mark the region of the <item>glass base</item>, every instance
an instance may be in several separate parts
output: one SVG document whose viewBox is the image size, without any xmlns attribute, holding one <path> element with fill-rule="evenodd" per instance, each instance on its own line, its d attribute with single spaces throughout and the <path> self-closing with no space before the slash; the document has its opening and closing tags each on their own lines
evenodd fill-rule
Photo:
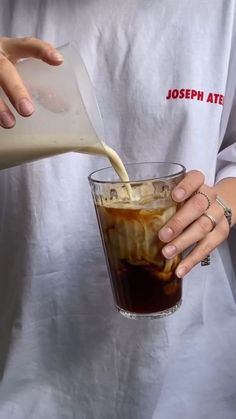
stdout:
<svg viewBox="0 0 236 419">
<path fill-rule="evenodd" d="M 182 303 L 182 299 L 178 301 L 178 302 L 176 305 L 168 309 L 158 312 L 144 314 L 144 313 L 141 314 L 127 311 L 117 306 L 117 309 L 121 315 L 122 314 L 125 317 L 131 319 L 137 320 L 138 319 L 152 319 L 163 318 L 168 316 L 172 314 L 180 307 Z"/>
</svg>

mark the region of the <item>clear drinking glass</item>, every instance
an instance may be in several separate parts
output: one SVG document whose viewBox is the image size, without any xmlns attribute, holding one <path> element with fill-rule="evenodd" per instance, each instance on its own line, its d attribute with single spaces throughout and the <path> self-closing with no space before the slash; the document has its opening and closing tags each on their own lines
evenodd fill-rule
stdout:
<svg viewBox="0 0 236 419">
<path fill-rule="evenodd" d="M 182 280 L 176 277 L 175 270 L 181 258 L 181 254 L 170 260 L 165 259 L 162 253 L 163 243 L 159 240 L 158 235 L 159 230 L 178 209 L 181 206 L 171 199 L 171 191 L 185 175 L 185 168 L 181 164 L 161 162 L 149 162 L 125 165 L 130 181 L 126 182 L 120 181 L 113 168 L 106 168 L 93 172 L 89 177 L 90 184 L 100 230 L 114 297 L 115 304 L 119 312 L 126 317 L 134 319 L 143 318 L 155 318 L 164 317 L 176 311 L 181 304 L 182 290 Z"/>
</svg>

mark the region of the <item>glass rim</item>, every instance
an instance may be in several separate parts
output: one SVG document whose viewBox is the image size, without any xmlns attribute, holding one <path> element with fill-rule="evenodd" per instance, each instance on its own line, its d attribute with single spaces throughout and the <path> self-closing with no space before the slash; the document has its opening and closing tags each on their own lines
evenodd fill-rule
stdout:
<svg viewBox="0 0 236 419">
<path fill-rule="evenodd" d="M 177 177 L 186 172 L 186 170 L 185 166 L 180 163 L 165 161 L 144 161 L 146 162 L 126 163 L 124 165 L 125 168 L 132 166 L 136 166 L 146 164 L 155 165 L 153 164 L 159 165 L 165 165 L 169 164 L 177 167 L 178 166 L 181 170 L 175 173 L 163 176 L 152 177 L 143 179 L 135 180 L 124 181 L 120 180 L 99 180 L 92 177 L 97 173 L 98 173 L 114 168 L 111 166 L 109 166 L 98 169 L 90 173 L 88 177 L 89 182 L 93 183 L 102 184 L 131 184 L 129 183 L 137 184 L 141 182 L 163 180 L 173 179 Z M 113 169 L 114 171 L 115 173 L 115 169 Z"/>
</svg>

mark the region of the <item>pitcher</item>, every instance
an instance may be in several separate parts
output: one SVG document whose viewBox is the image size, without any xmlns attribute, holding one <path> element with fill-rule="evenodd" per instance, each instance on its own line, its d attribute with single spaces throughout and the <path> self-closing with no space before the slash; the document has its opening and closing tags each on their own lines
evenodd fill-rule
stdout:
<svg viewBox="0 0 236 419">
<path fill-rule="evenodd" d="M 1 129 L 0 154 L 0 169 L 6 168 L 42 158 L 73 151 L 84 153 L 105 154 L 102 139 L 104 139 L 102 121 L 93 88 L 85 67 L 75 44 L 68 44 L 59 48 L 64 58 L 64 63 L 57 67 L 52 67 L 41 61 L 34 59 L 25 59 L 17 64 L 17 69 L 25 84 L 34 102 L 35 112 L 29 119 L 16 115 L 16 126 L 9 130 Z M 2 91 L 1 95 L 11 108 L 8 99 Z"/>
</svg>

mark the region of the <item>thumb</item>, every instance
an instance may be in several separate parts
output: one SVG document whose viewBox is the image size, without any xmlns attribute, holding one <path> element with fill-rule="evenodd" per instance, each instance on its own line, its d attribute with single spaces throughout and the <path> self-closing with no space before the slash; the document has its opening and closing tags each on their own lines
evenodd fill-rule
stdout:
<svg viewBox="0 0 236 419">
<path fill-rule="evenodd" d="M 49 43 L 33 37 L 28 37 L 24 38 L 0 38 L 0 50 L 12 63 L 16 63 L 19 59 L 31 57 L 43 60 L 47 63 L 53 65 L 60 65 L 63 61 L 63 57 L 57 49 Z"/>
</svg>

